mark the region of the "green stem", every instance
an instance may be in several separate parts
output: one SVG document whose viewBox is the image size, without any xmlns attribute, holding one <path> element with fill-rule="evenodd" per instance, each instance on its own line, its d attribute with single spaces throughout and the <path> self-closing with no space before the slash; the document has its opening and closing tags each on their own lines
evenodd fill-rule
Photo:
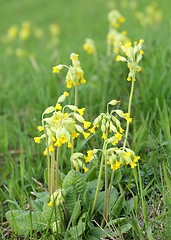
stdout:
<svg viewBox="0 0 171 240">
<path fill-rule="evenodd" d="M 52 152 L 51 155 L 51 195 L 54 191 L 54 174 L 55 160 L 55 155 L 54 154 L 56 153 Z"/>
<path fill-rule="evenodd" d="M 59 155 L 60 151 L 60 147 L 57 148 L 56 161 L 56 190 L 60 189 L 59 188 L 59 163 L 60 153 Z"/>
<path fill-rule="evenodd" d="M 97 200 L 98 195 L 100 186 L 100 182 L 103 168 L 104 157 L 104 153 L 102 151 L 101 163 L 100 164 L 100 168 L 99 172 L 97 185 L 95 195 L 93 204 L 91 212 L 91 216 L 92 216 L 94 211 Z"/>
<path fill-rule="evenodd" d="M 78 104 L 78 86 L 75 86 L 75 100 L 74 104 L 77 108 Z"/>
<path fill-rule="evenodd" d="M 51 162 L 49 152 L 47 154 L 48 163 L 48 167 L 47 165 L 48 169 L 48 190 L 50 193 L 51 194 L 52 194 L 51 183 Z"/>
<path fill-rule="evenodd" d="M 114 177 L 114 169 L 112 172 L 109 188 L 108 201 L 108 207 L 110 203 L 111 192 L 112 190 L 112 185 Z"/>
<path fill-rule="evenodd" d="M 133 76 L 132 81 L 131 90 L 129 100 L 128 108 L 128 112 L 130 115 L 131 117 L 131 108 L 133 95 L 134 89 L 135 76 L 134 78 Z M 127 142 L 128 134 L 129 130 L 129 126 L 130 122 L 128 120 L 127 122 L 125 134 L 125 138 L 123 146 L 123 149 L 125 149 Z"/>
<path fill-rule="evenodd" d="M 104 218 L 107 223 L 108 220 L 108 168 L 106 158 L 106 153 L 105 156 L 105 191 L 104 206 Z"/>
</svg>

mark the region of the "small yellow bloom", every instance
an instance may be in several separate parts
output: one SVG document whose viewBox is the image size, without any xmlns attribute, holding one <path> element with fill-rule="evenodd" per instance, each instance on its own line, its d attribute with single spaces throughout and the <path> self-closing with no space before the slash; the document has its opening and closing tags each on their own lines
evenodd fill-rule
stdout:
<svg viewBox="0 0 171 240">
<path fill-rule="evenodd" d="M 131 162 L 130 165 L 132 169 L 138 165 L 134 162 Z"/>
<path fill-rule="evenodd" d="M 72 146 L 71 142 L 68 142 L 68 148 L 72 148 Z"/>
<path fill-rule="evenodd" d="M 89 136 L 90 134 L 91 133 L 84 132 L 83 131 L 83 135 L 86 140 Z"/>
<path fill-rule="evenodd" d="M 47 156 L 47 149 L 45 149 L 43 153 L 44 156 Z"/>
<path fill-rule="evenodd" d="M 116 57 L 116 61 L 120 61 L 121 60 L 121 56 L 119 55 Z"/>
<path fill-rule="evenodd" d="M 41 138 L 39 137 L 34 137 L 35 144 L 36 143 L 38 143 L 39 144 L 41 140 Z"/>
<path fill-rule="evenodd" d="M 127 77 L 127 81 L 131 81 L 131 77 Z"/>
<path fill-rule="evenodd" d="M 59 104 L 56 104 L 55 109 L 57 110 L 61 110 L 62 108 L 63 107 Z"/>
<path fill-rule="evenodd" d="M 80 108 L 82 109 L 77 109 L 77 111 L 82 117 L 84 114 L 85 108 Z"/>
<path fill-rule="evenodd" d="M 85 130 L 86 129 L 90 127 L 91 123 L 92 122 L 86 121 L 83 122 L 84 126 Z"/>
<path fill-rule="evenodd" d="M 134 163 L 138 162 L 138 161 L 140 158 L 140 156 L 134 156 L 133 161 Z"/>
<path fill-rule="evenodd" d="M 116 161 L 115 164 L 111 165 L 111 169 L 114 170 L 116 170 L 120 168 L 121 164 L 119 161 Z"/>
<path fill-rule="evenodd" d="M 120 133 L 123 133 L 124 131 L 124 130 L 121 126 L 119 129 Z"/>
<path fill-rule="evenodd" d="M 60 139 L 61 144 L 63 144 L 67 142 L 68 142 L 68 141 L 67 137 L 63 134 L 60 138 Z"/>
<path fill-rule="evenodd" d="M 74 139 L 78 137 L 79 135 L 79 133 L 75 132 L 74 131 L 71 135 L 72 138 Z"/>
<path fill-rule="evenodd" d="M 69 95 L 69 93 L 65 91 L 63 94 L 64 96 L 68 97 Z"/>
<path fill-rule="evenodd" d="M 139 65 L 137 68 L 137 72 L 141 72 L 142 70 L 142 69 Z"/>
<path fill-rule="evenodd" d="M 52 140 L 54 142 L 56 142 L 56 139 L 53 135 Z"/>
<path fill-rule="evenodd" d="M 73 53 L 70 55 L 70 59 L 73 60 L 78 60 L 79 55 L 77 54 Z"/>
<path fill-rule="evenodd" d="M 140 50 L 140 54 L 143 55 L 144 53 L 144 51 L 142 50 Z"/>
<path fill-rule="evenodd" d="M 107 138 L 107 134 L 105 133 L 103 133 L 102 137 L 105 141 Z"/>
<path fill-rule="evenodd" d="M 85 84 L 87 82 L 86 79 L 82 78 L 80 81 L 81 84 Z"/>
<path fill-rule="evenodd" d="M 125 45 L 126 49 L 129 49 L 131 47 L 132 43 L 131 42 L 127 42 Z"/>
<path fill-rule="evenodd" d="M 62 145 L 61 141 L 59 139 L 55 142 L 54 146 L 59 147 Z"/>
<path fill-rule="evenodd" d="M 48 150 L 50 151 L 48 152 L 54 152 L 55 151 L 54 147 L 50 145 Z"/>
<path fill-rule="evenodd" d="M 53 201 L 50 201 L 48 204 L 49 207 L 53 207 L 54 204 Z"/>
<path fill-rule="evenodd" d="M 86 167 L 84 167 L 84 171 L 85 173 L 88 172 L 88 168 Z"/>
<path fill-rule="evenodd" d="M 38 126 L 37 128 L 39 132 L 40 130 L 40 132 L 44 130 L 44 127 L 43 126 Z"/>
<path fill-rule="evenodd" d="M 132 118 L 130 118 L 130 114 L 128 113 L 126 113 L 124 114 L 126 121 L 130 123 L 132 120 Z"/>
</svg>

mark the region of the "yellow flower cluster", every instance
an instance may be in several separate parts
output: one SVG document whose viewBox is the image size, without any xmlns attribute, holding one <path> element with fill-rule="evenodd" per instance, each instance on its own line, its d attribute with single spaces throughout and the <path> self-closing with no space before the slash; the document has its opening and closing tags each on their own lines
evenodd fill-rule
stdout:
<svg viewBox="0 0 171 240">
<path fill-rule="evenodd" d="M 122 110 L 116 109 L 118 110 L 112 110 L 109 114 L 108 110 L 107 113 L 101 113 L 93 122 L 92 127 L 88 130 L 92 133 L 95 133 L 96 129 L 98 129 L 100 126 L 102 133 L 102 138 L 105 140 L 110 139 L 110 142 L 114 145 L 118 143 L 122 138 L 122 134 L 124 130 L 122 129 L 121 124 L 121 123 L 116 116 L 113 115 L 114 113 L 118 115 L 119 117 L 124 119 L 128 122 L 131 122 L 132 120 L 132 119 L 128 113 L 124 113 Z M 107 108 L 111 105 L 113 106 L 119 103 L 119 101 L 115 100 L 113 100 L 108 103 Z M 112 137 L 109 138 L 109 134 L 110 136 L 112 132 Z"/>
<path fill-rule="evenodd" d="M 63 67 L 67 67 L 68 69 L 68 71 L 66 77 L 67 88 L 72 88 L 74 86 L 79 86 L 81 84 L 85 84 L 86 82 L 85 78 L 84 77 L 84 72 L 81 67 L 79 59 L 78 60 L 79 55 L 74 53 L 73 52 L 70 56 L 70 58 L 72 62 L 72 66 L 69 67 L 65 65 L 60 64 L 56 66 L 53 67 L 53 72 L 55 73 L 59 73 L 59 72 Z"/>
<path fill-rule="evenodd" d="M 148 25 L 152 26 L 152 25 L 156 26 L 156 24 L 159 24 L 162 20 L 163 14 L 161 9 L 159 9 L 156 2 L 153 2 L 146 6 L 146 7 L 144 12 L 138 11 L 135 15 L 136 17 L 139 21 L 142 26 L 146 26 Z"/>
<path fill-rule="evenodd" d="M 111 165 L 111 169 L 113 170 L 117 170 L 118 169 L 122 166 L 126 164 L 126 165 L 130 165 L 131 168 L 133 168 L 137 166 L 137 163 L 140 158 L 140 157 L 135 155 L 135 154 L 131 149 L 127 148 L 123 149 L 124 148 L 117 149 L 119 148 L 111 148 L 106 151 L 107 164 Z"/>
<path fill-rule="evenodd" d="M 34 141 L 39 144 L 42 138 L 47 138 L 47 147 L 44 152 L 44 156 L 55 151 L 55 147 L 60 147 L 64 144 L 67 143 L 69 148 L 73 147 L 72 146 L 72 139 L 73 139 L 77 138 L 80 134 L 81 133 L 84 137 L 85 139 L 89 137 L 90 133 L 86 131 L 89 127 L 91 123 L 85 120 L 83 116 L 85 109 L 86 108 L 79 108 L 73 105 L 67 105 L 64 107 L 61 106 L 61 104 L 69 94 L 68 92 L 64 92 L 58 99 L 56 106 L 51 106 L 46 109 L 43 114 L 42 125 L 43 126 L 38 126 L 38 130 L 41 131 L 39 132 L 44 131 L 44 135 L 43 133 L 42 136 L 34 138 Z M 51 113 L 51 116 L 45 117 L 43 116 L 46 115 Z M 65 112 L 66 109 L 69 109 L 70 112 Z"/>
<path fill-rule="evenodd" d="M 83 159 L 84 161 L 84 155 L 81 153 L 76 153 L 78 152 L 72 154 L 70 159 L 73 165 L 77 172 L 78 171 L 81 169 L 85 170 L 83 171 L 86 172 L 88 171 L 88 169 L 85 165 Z"/>
<path fill-rule="evenodd" d="M 130 41 L 125 44 L 122 44 L 121 42 L 121 49 L 125 55 L 126 57 L 119 55 L 116 57 L 116 61 L 120 61 L 127 62 L 128 70 L 129 68 L 129 73 L 127 79 L 129 81 L 133 80 L 132 79 L 136 80 L 135 79 L 136 72 L 138 72 L 142 71 L 142 69 L 139 65 L 139 63 L 142 58 L 142 56 L 144 53 L 142 49 L 142 45 L 144 41 L 144 40 L 141 39 L 139 42 L 140 43 L 134 42 L 134 44 L 132 47 L 132 43 Z"/>
<path fill-rule="evenodd" d="M 110 24 L 110 26 L 114 27 L 115 28 L 119 28 L 121 23 L 125 22 L 125 18 L 121 15 L 119 11 L 115 10 L 113 10 L 109 12 L 108 15 L 108 20 Z"/>
<path fill-rule="evenodd" d="M 50 198 L 50 202 L 48 204 L 49 207 L 58 206 L 63 203 L 65 194 L 65 191 L 63 189 L 59 189 L 57 190 L 52 194 Z"/>
<path fill-rule="evenodd" d="M 89 38 L 88 37 L 85 41 L 84 46 L 83 44 L 83 49 L 89 54 L 93 54 L 96 50 L 96 49 L 95 45 L 94 40 L 93 40 Z"/>
<path fill-rule="evenodd" d="M 112 47 L 113 49 L 111 50 L 115 53 L 121 52 L 120 51 L 120 42 L 126 43 L 128 40 L 127 36 L 126 38 L 127 33 L 126 31 L 122 31 L 121 33 L 116 30 L 112 28 L 113 29 L 110 29 L 107 35 L 107 45 Z"/>
<path fill-rule="evenodd" d="M 127 36 L 126 38 L 127 32 L 125 31 L 119 32 L 119 31 L 115 29 L 117 29 L 121 26 L 119 25 L 125 21 L 125 18 L 121 15 L 119 11 L 115 10 L 109 12 L 108 16 L 109 24 L 109 31 L 107 35 L 107 53 L 109 57 L 112 52 L 115 53 L 115 54 L 120 52 L 120 42 L 126 43 L 128 40 Z"/>
</svg>

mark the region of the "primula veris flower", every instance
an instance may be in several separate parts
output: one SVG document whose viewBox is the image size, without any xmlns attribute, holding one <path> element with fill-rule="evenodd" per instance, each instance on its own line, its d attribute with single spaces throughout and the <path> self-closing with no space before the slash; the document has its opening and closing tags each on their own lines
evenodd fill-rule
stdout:
<svg viewBox="0 0 171 240">
<path fill-rule="evenodd" d="M 83 43 L 83 48 L 88 54 L 92 54 L 96 51 L 95 46 L 94 40 L 93 40 L 89 38 L 88 37 L 85 41 L 84 45 Z"/>
<path fill-rule="evenodd" d="M 59 73 L 59 72 L 63 67 L 63 65 L 61 64 L 58 65 L 53 67 L 53 73 Z"/>
<path fill-rule="evenodd" d="M 81 67 L 79 59 L 79 55 L 75 53 L 73 53 L 70 55 L 70 59 L 72 62 L 72 66 L 68 66 L 60 64 L 53 67 L 53 73 L 59 73 L 60 70 L 64 67 L 65 67 L 69 70 L 68 71 L 66 75 L 66 82 L 67 88 L 72 88 L 74 86 L 79 86 L 81 84 L 85 84 L 86 82 L 85 78 L 84 77 L 84 72 Z"/>
<path fill-rule="evenodd" d="M 113 10 L 109 12 L 108 15 L 108 19 L 111 27 L 118 28 L 119 28 L 121 23 L 125 22 L 125 18 L 121 15 L 119 11 L 115 10 Z"/>
<path fill-rule="evenodd" d="M 79 108 L 73 105 L 67 105 L 63 107 L 60 103 L 64 101 L 67 96 L 69 95 L 68 92 L 64 92 L 58 99 L 55 107 L 51 106 L 47 108 L 44 112 L 42 116 L 42 126 L 38 126 L 38 130 L 44 130 L 45 134 L 39 137 L 35 137 L 34 140 L 36 143 L 40 143 L 42 137 L 43 139 L 46 135 L 46 143 L 47 147 L 44 152 L 45 155 L 51 154 L 58 148 L 65 144 L 67 144 L 68 148 L 71 148 L 73 139 L 77 138 L 80 134 L 81 133 L 84 137 L 85 139 L 89 138 L 90 133 L 86 131 L 91 124 L 91 122 L 84 120 L 86 119 L 82 116 L 85 110 L 85 108 Z M 67 112 L 64 111 L 67 109 Z M 69 108 L 69 113 L 68 111 Z"/>
<path fill-rule="evenodd" d="M 63 189 L 59 189 L 57 190 L 52 194 L 50 198 L 50 202 L 48 204 L 49 207 L 52 207 L 55 206 L 53 205 L 58 206 L 63 203 L 64 200 L 65 192 Z"/>
<path fill-rule="evenodd" d="M 38 126 L 37 128 L 39 132 L 40 130 L 40 132 L 44 130 L 44 127 L 43 126 Z"/>
<path fill-rule="evenodd" d="M 17 37 L 18 31 L 18 27 L 14 25 L 15 26 L 11 26 L 8 30 L 7 35 L 6 37 L 7 41 L 11 41 L 15 39 Z"/>
<path fill-rule="evenodd" d="M 129 73 L 127 79 L 129 81 L 134 80 L 135 82 L 135 78 L 136 72 L 138 72 L 142 71 L 142 69 L 139 65 L 139 63 L 141 60 L 144 53 L 142 49 L 142 45 L 144 41 L 144 40 L 141 39 L 139 42 L 140 43 L 134 42 L 134 46 L 133 47 L 131 42 L 127 42 L 126 44 L 119 44 L 121 45 L 120 47 L 121 49 L 125 55 L 125 57 L 120 55 L 119 54 L 116 58 L 116 62 L 117 61 L 127 62 L 128 70 L 129 68 Z"/>
<path fill-rule="evenodd" d="M 41 140 L 41 138 L 39 137 L 34 137 L 35 144 L 36 143 L 38 143 L 39 144 Z"/>
</svg>

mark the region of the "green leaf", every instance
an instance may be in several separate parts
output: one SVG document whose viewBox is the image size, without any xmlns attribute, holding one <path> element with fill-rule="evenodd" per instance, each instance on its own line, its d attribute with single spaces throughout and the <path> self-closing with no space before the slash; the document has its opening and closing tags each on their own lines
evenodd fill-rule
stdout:
<svg viewBox="0 0 171 240">
<path fill-rule="evenodd" d="M 116 172 L 115 170 L 114 176 L 113 185 L 115 185 L 119 183 L 121 181 L 122 177 L 121 171 L 119 168 Z"/>
<path fill-rule="evenodd" d="M 78 198 L 79 195 L 79 199 L 82 199 L 84 191 L 86 190 L 86 183 L 84 178 L 82 174 L 76 171 L 72 170 L 66 175 L 66 176 L 63 181 L 62 188 L 66 190 L 68 188 L 71 186 L 72 186 L 76 189 L 75 190 Z"/>
<path fill-rule="evenodd" d="M 80 237 L 84 232 L 86 228 L 86 224 L 84 222 L 80 221 L 79 222 L 76 226 L 72 227 L 67 231 L 65 239 L 71 240 L 72 239 L 78 239 L 78 237 Z"/>
<path fill-rule="evenodd" d="M 8 211 L 5 215 L 7 220 L 15 233 L 19 235 L 23 235 L 25 236 L 29 233 L 31 229 L 36 231 L 40 231 L 44 229 L 45 227 L 43 223 L 42 225 L 42 218 L 41 213 L 40 211 L 34 212 L 25 211 L 19 210 L 15 210 L 11 211 Z"/>
<path fill-rule="evenodd" d="M 98 239 L 99 239 L 103 238 L 107 236 L 107 233 L 100 228 L 98 227 L 94 227 L 90 229 L 87 233 L 89 236 L 94 237 Z"/>
<path fill-rule="evenodd" d="M 80 217 L 81 211 L 81 205 L 79 199 L 76 203 L 72 213 L 71 219 L 72 221 L 72 226 L 75 226 L 77 222 L 79 215 Z"/>
<path fill-rule="evenodd" d="M 112 209 L 112 213 L 116 216 L 119 216 L 123 207 L 124 207 L 124 195 L 121 195 L 118 199 L 114 205 Z"/>
</svg>

